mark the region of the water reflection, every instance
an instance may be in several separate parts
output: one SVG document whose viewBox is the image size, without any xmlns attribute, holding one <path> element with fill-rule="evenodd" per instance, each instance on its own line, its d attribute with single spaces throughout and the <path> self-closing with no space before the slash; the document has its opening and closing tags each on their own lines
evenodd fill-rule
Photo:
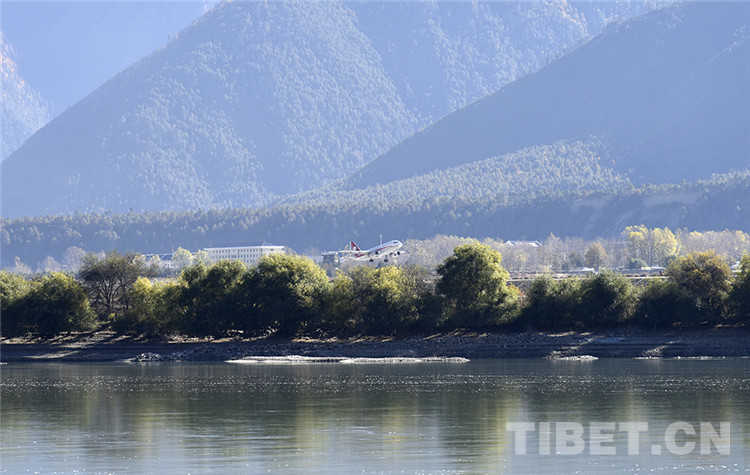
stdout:
<svg viewBox="0 0 750 475">
<path fill-rule="evenodd" d="M 1 367 L 2 465 L 3 471 L 158 471 L 193 472 L 242 470 L 313 471 L 382 471 L 559 472 L 562 467 L 587 472 L 665 469 L 742 469 L 750 467 L 750 361 L 746 359 L 721 360 L 600 360 L 596 361 L 492 360 L 464 364 L 344 365 L 120 364 L 11 364 Z M 514 433 L 507 430 L 507 422 L 548 422 L 571 421 L 587 426 L 591 422 L 648 421 L 639 456 L 628 455 L 626 433 L 614 434 L 617 455 L 591 455 L 588 451 L 574 456 L 539 455 L 539 434 L 528 435 L 528 455 L 515 454 Z M 732 421 L 731 455 L 701 454 L 699 450 L 684 456 L 650 454 L 650 447 L 663 441 L 665 429 L 676 420 L 690 423 Z"/>
</svg>

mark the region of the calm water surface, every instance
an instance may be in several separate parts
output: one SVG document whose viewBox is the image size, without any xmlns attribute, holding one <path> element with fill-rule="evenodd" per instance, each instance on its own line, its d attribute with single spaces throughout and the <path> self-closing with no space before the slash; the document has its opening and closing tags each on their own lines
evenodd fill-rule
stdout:
<svg viewBox="0 0 750 475">
<path fill-rule="evenodd" d="M 147 473 L 265 472 L 400 472 L 609 473 L 747 471 L 750 467 L 750 359 L 712 360 L 599 360 L 593 361 L 483 360 L 460 364 L 260 365 L 176 363 L 122 364 L 9 364 L 0 366 L 1 466 L 3 472 L 137 472 Z M 624 422 L 646 422 L 648 429 L 633 434 L 636 447 L 629 446 L 629 434 L 616 424 Z M 531 423 L 534 430 L 521 437 L 526 454 L 520 453 L 516 432 L 509 430 L 508 423 Z M 667 435 L 667 428 L 677 421 L 683 422 L 673 436 Z M 592 424 L 605 423 L 603 434 L 592 434 Z M 699 423 L 710 423 L 717 436 L 713 435 Z M 730 428 L 721 432 L 720 422 L 730 422 Z M 687 425 L 695 430 L 695 435 L 685 432 Z M 578 437 L 576 424 L 585 431 Z"/>
</svg>

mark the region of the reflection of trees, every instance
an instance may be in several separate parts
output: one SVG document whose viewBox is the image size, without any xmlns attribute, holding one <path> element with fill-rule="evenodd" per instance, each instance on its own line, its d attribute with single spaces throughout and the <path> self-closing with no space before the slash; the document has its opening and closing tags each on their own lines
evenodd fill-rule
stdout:
<svg viewBox="0 0 750 475">
<path fill-rule="evenodd" d="M 513 455 L 513 434 L 506 431 L 507 421 L 574 421 L 586 425 L 591 422 L 647 421 L 655 438 L 672 422 L 731 421 L 733 425 L 749 427 L 747 361 L 600 360 L 591 362 L 528 360 L 496 360 L 457 365 L 233 365 L 211 364 L 105 365 L 14 365 L 4 368 L 2 386 L 3 442 L 30 450 L 32 440 L 45 440 L 59 451 L 82 451 L 82 459 L 140 467 L 158 458 L 212 469 L 242 462 L 252 468 L 308 469 L 377 467 L 381 469 L 450 469 L 486 472 L 498 468 Z M 535 440 L 529 439 L 529 453 L 535 453 Z"/>
</svg>

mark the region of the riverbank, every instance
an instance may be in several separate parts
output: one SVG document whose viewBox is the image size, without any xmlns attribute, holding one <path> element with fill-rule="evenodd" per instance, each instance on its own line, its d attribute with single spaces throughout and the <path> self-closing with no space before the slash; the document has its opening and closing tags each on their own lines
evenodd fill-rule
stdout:
<svg viewBox="0 0 750 475">
<path fill-rule="evenodd" d="M 648 331 L 629 329 L 611 332 L 519 333 L 479 333 L 455 332 L 404 338 L 374 338 L 370 337 L 318 339 L 304 338 L 289 339 L 267 338 L 247 340 L 237 339 L 208 340 L 204 339 L 175 338 L 168 340 L 146 340 L 104 332 L 70 335 L 50 340 L 0 339 L 0 362 L 58 361 L 63 362 L 166 361 L 221 361 L 260 356 L 290 356 L 364 358 L 418 358 L 435 357 L 479 359 L 490 358 L 562 358 L 575 357 L 622 358 L 727 357 L 750 356 L 750 328 L 718 328 L 711 329 Z"/>
</svg>

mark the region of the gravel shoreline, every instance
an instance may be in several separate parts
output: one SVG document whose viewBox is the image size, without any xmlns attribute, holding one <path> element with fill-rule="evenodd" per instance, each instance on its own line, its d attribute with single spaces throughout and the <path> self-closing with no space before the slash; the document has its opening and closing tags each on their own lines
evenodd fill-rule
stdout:
<svg viewBox="0 0 750 475">
<path fill-rule="evenodd" d="M 334 359 L 388 358 L 394 361 L 408 362 L 426 358 L 437 361 L 443 358 L 483 359 L 488 358 L 549 358 L 572 359 L 612 358 L 738 357 L 750 357 L 750 328 L 716 328 L 712 329 L 653 331 L 630 329 L 608 332 L 576 332 L 554 333 L 525 332 L 517 333 L 451 333 L 398 338 L 311 339 L 307 338 L 287 339 L 270 338 L 250 340 L 229 339 L 219 340 L 175 339 L 168 341 L 150 341 L 121 336 L 108 332 L 69 336 L 47 341 L 32 341 L 20 339 L 0 339 L 0 362 L 72 362 L 225 361 L 256 357 L 308 357 Z"/>
</svg>

